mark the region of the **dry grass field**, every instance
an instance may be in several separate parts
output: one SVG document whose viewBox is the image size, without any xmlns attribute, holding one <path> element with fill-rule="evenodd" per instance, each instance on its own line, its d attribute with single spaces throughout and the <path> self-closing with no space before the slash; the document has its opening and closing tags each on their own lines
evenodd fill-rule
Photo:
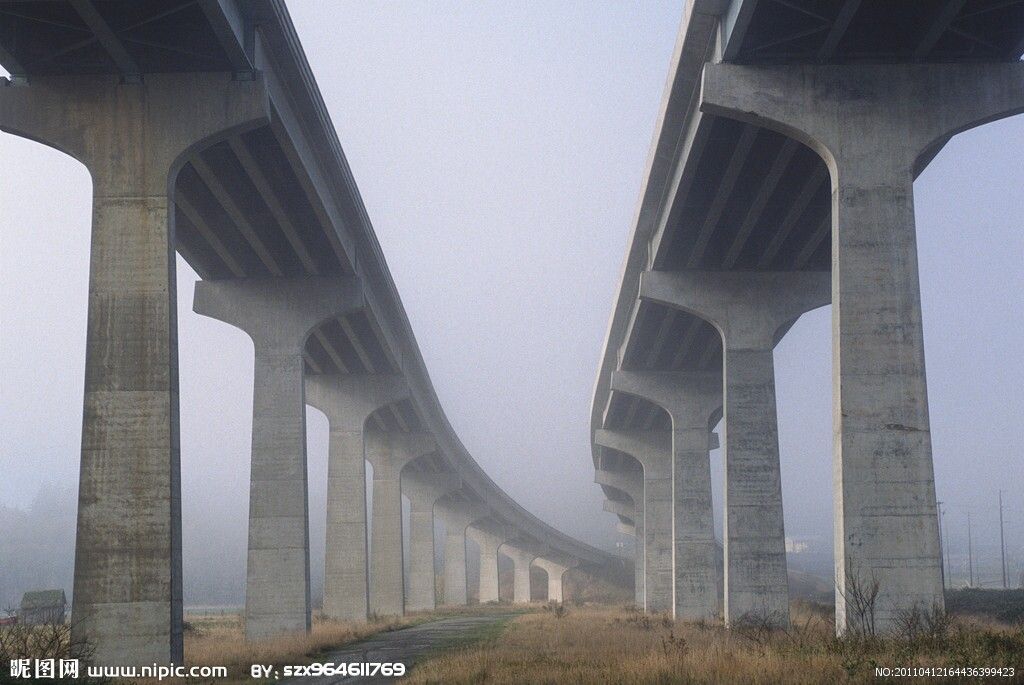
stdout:
<svg viewBox="0 0 1024 685">
<path fill-rule="evenodd" d="M 406 681 L 411 684 L 510 683 L 625 683 L 760 683 L 887 682 L 875 676 L 875 666 L 1015 666 L 1017 677 L 993 679 L 998 682 L 1024 682 L 1024 627 L 960 617 L 891 640 L 835 638 L 829 614 L 802 603 L 794 607 L 794 625 L 787 631 L 771 631 L 753 626 L 731 631 L 717 625 L 675 624 L 667 618 L 646 616 L 629 608 L 569 607 L 561 618 L 552 611 L 522 615 L 510 623 L 502 634 L 440 655 L 417 666 Z M 911 678 L 895 678 L 888 682 L 916 682 Z M 921 678 L 920 682 L 937 682 L 936 678 Z"/>
</svg>

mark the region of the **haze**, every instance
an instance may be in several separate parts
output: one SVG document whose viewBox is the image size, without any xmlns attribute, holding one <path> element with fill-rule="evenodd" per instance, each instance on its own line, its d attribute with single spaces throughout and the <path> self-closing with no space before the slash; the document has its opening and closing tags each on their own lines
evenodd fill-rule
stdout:
<svg viewBox="0 0 1024 685">
<path fill-rule="evenodd" d="M 485 471 L 523 506 L 562 530 L 608 550 L 627 539 L 614 532 L 615 517 L 600 510 L 603 496 L 594 481 L 588 428 L 592 387 L 682 10 L 680 0 L 635 3 L 467 2 L 341 2 L 302 0 L 289 8 L 367 206 L 439 396 L 457 432 Z M 998 489 L 1004 488 L 1007 548 L 1015 578 L 1024 562 L 1024 513 L 1022 440 L 1023 240 L 1024 116 L 955 137 L 915 184 L 932 428 L 938 495 L 946 504 L 947 541 L 954 573 L 965 575 L 966 513 L 971 510 L 982 582 L 992 585 L 998 574 Z M 81 417 L 89 244 L 90 182 L 84 167 L 48 147 L 0 134 L 0 607 L 13 605 L 28 588 L 71 586 Z M 253 351 L 244 333 L 190 312 L 195 274 L 179 259 L 179 347 L 186 603 L 240 603 L 244 589 Z M 832 538 L 830 311 L 823 309 L 804 316 L 775 351 L 787 536 L 807 545 L 808 567 L 828 574 Z M 327 419 L 308 409 L 312 569 L 322 575 Z M 720 510 L 721 465 L 715 452 L 716 508 Z"/>
</svg>

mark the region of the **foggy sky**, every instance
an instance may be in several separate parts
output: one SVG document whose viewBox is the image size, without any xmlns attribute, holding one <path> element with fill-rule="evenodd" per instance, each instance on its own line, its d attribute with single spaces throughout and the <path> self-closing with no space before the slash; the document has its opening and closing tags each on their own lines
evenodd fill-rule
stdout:
<svg viewBox="0 0 1024 685">
<path fill-rule="evenodd" d="M 606 549 L 621 540 L 594 481 L 588 432 L 592 389 L 682 9 L 679 0 L 640 3 L 463 2 L 348 2 L 306 0 L 289 3 L 293 19 L 340 137 L 444 408 L 465 445 L 493 479 L 526 508 L 562 530 Z M 962 549 L 966 511 L 971 508 L 978 544 L 997 544 L 996 490 L 1005 489 L 1008 540 L 1024 559 L 1022 423 L 1024 234 L 1021 230 L 1024 117 L 961 134 L 936 158 L 915 185 L 933 445 L 939 498 L 949 504 L 947 522 L 951 548 Z M 76 161 L 35 143 L 0 134 L 0 507 L 27 509 L 42 490 L 75 492 L 79 459 L 91 191 L 87 172 Z M 191 314 L 193 273 L 179 258 L 179 350 L 186 589 L 204 567 L 199 561 L 213 548 L 227 585 L 244 583 L 253 354 L 248 336 L 228 325 Z M 831 315 L 827 308 L 803 316 L 775 351 L 787 534 L 831 550 Z M 322 562 L 327 419 L 308 409 L 311 531 L 314 573 Z M 720 527 L 720 455 L 715 452 L 716 514 Z M 14 524 L 18 516 L 0 516 L 0 526 Z"/>
</svg>

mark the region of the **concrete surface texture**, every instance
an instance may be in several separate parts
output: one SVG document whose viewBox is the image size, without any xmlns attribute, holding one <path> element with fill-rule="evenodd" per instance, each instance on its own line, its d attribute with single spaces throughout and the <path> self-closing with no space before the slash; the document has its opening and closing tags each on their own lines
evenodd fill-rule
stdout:
<svg viewBox="0 0 1024 685">
<path fill-rule="evenodd" d="M 975 64 L 796 67 L 780 69 L 711 65 L 705 70 L 701 109 L 779 129 L 810 145 L 827 163 L 831 177 L 834 268 L 830 277 L 833 295 L 835 476 L 834 490 L 837 585 L 837 624 L 841 631 L 857 621 L 849 609 L 853 594 L 877 581 L 880 588 L 876 618 L 880 629 L 889 629 L 903 608 L 943 604 L 940 554 L 930 436 L 913 200 L 913 179 L 950 136 L 972 126 L 1024 111 L 1023 69 L 1021 64 Z M 814 111 L 801 109 L 813 101 Z"/>
<path fill-rule="evenodd" d="M 368 616 L 369 606 L 365 441 L 364 431 L 370 415 L 379 409 L 408 397 L 408 390 L 401 375 L 379 374 L 307 375 L 306 384 L 306 402 L 328 416 L 330 434 L 329 443 L 326 542 L 323 611 L 326 616 L 347 620 L 363 620 Z"/>
<path fill-rule="evenodd" d="M 643 467 L 643 477 L 645 577 L 644 608 L 651 613 L 674 612 L 674 591 L 673 492 L 671 446 L 671 434 L 667 431 L 621 431 L 602 429 L 595 434 L 596 444 L 633 456 Z"/>
<path fill-rule="evenodd" d="M 737 274 L 686 272 L 675 274 L 652 272 L 641 277 L 641 297 L 685 310 L 712 323 L 722 336 L 723 360 L 723 385 L 722 390 L 726 473 L 724 537 L 725 561 L 725 617 L 728 623 L 757 615 L 788 626 L 789 608 L 775 393 L 773 349 L 783 330 L 804 312 L 829 303 L 829 274 L 823 273 Z M 706 436 L 699 435 L 698 443 L 706 442 Z"/>
<path fill-rule="evenodd" d="M 454 473 L 414 472 L 406 468 L 401 474 L 402 490 L 410 502 L 409 547 L 410 555 L 407 609 L 411 611 L 422 611 L 433 610 L 436 606 L 435 581 L 435 506 L 439 499 L 461 488 L 461 481 Z M 461 560 L 456 558 L 452 562 L 458 564 Z M 464 565 L 464 554 L 461 561 Z"/>
<path fill-rule="evenodd" d="M 679 619 L 692 620 L 710 619 L 718 614 L 716 555 L 711 485 L 709 428 L 713 415 L 722 407 L 722 381 L 720 373 L 663 373 L 619 371 L 612 376 L 611 387 L 615 390 L 644 398 L 668 412 L 672 422 L 673 514 L 674 616 Z"/>
<path fill-rule="evenodd" d="M 481 505 L 446 497 L 435 504 L 435 514 L 441 518 L 445 529 L 444 564 L 444 604 L 458 606 L 468 604 L 468 592 L 466 558 L 467 554 L 466 545 L 467 528 L 473 523 L 482 519 L 487 515 L 487 509 Z"/>
<path fill-rule="evenodd" d="M 303 348 L 312 330 L 322 322 L 362 307 L 362 292 L 350 279 L 318 278 L 288 279 L 239 279 L 228 281 L 202 281 L 197 283 L 193 307 L 197 313 L 227 322 L 245 331 L 254 340 L 255 358 L 249 533 L 245 620 L 247 638 L 258 639 L 295 631 L 309 631 L 310 625 L 308 502 Z"/>
<path fill-rule="evenodd" d="M 264 123 L 268 114 L 261 82 L 234 83 L 222 75 L 161 75 L 132 88 L 109 76 L 39 78 L 31 88 L 0 87 L 0 129 L 39 141 L 72 155 L 89 169 L 94 186 L 79 503 L 73 606 L 76 638 L 94 641 L 98 664 L 181 660 L 182 650 L 180 476 L 174 226 L 168 195 L 186 152 L 220 135 Z"/>
</svg>

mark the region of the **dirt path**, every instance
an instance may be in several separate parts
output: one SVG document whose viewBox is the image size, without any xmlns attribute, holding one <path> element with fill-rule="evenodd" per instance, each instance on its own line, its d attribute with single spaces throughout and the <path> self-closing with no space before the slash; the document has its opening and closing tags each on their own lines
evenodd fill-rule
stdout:
<svg viewBox="0 0 1024 685">
<path fill-rule="evenodd" d="M 453 646 L 471 640 L 482 631 L 487 631 L 513 618 L 516 614 L 492 614 L 480 616 L 455 616 L 432 621 L 408 628 L 379 634 L 361 642 L 349 645 L 318 658 L 318 663 L 392 663 L 399 662 L 405 664 L 407 673 L 416 662 L 428 654 L 443 650 L 447 646 Z M 308 685 L 326 685 L 336 683 L 379 683 L 394 682 L 394 678 L 376 677 L 308 676 L 289 680 L 284 682 Z"/>
</svg>

